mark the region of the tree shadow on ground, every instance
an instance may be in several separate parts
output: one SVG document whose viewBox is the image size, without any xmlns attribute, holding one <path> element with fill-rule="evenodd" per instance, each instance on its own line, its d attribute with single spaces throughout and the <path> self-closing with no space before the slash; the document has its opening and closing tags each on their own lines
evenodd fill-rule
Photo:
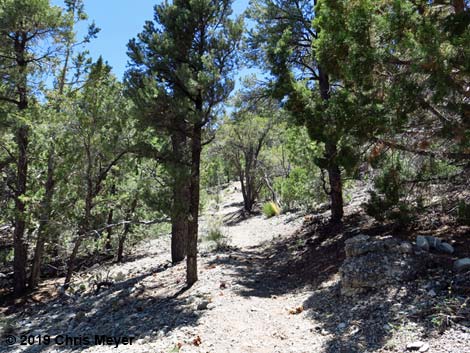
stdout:
<svg viewBox="0 0 470 353">
<path fill-rule="evenodd" d="M 307 316 L 317 323 L 316 330 L 328 338 L 324 349 L 324 353 L 351 353 L 383 351 L 390 351 L 399 352 L 406 351 L 407 344 L 414 341 L 430 341 L 445 333 L 450 329 L 458 331 L 470 327 L 470 312 L 465 306 L 466 299 L 462 293 L 449 293 L 452 280 L 445 275 L 446 270 L 436 268 L 421 274 L 416 280 L 406 283 L 399 283 L 382 288 L 374 292 L 365 293 L 351 297 L 342 296 L 339 281 L 334 281 L 329 285 L 317 288 L 303 304 Z M 446 315 L 461 319 L 457 322 L 449 322 L 445 320 Z M 457 342 L 452 342 L 456 346 L 454 352 L 465 352 L 458 347 Z M 430 287 L 434 293 L 429 295 Z M 455 310 L 452 316 L 449 311 Z"/>
<path fill-rule="evenodd" d="M 403 350 L 407 342 L 393 342 L 394 330 L 409 330 L 409 337 L 427 337 L 436 334 L 436 327 L 433 321 L 441 315 L 439 305 L 441 301 L 458 300 L 463 303 L 464 297 L 453 296 L 449 297 L 447 292 L 453 278 L 445 279 L 448 269 L 440 264 L 436 264 L 435 268 L 429 268 L 414 281 L 407 283 L 399 283 L 374 293 L 366 293 L 353 298 L 340 295 L 339 268 L 345 258 L 344 241 L 359 234 L 376 235 L 393 235 L 404 238 L 409 237 L 407 233 L 399 234 L 395 226 L 372 223 L 362 214 L 349 214 L 342 225 L 332 225 L 324 221 L 325 217 L 316 217 L 301 230 L 287 237 L 277 239 L 268 246 L 262 249 L 254 247 L 243 250 L 237 249 L 228 255 L 215 258 L 212 263 L 226 266 L 234 270 L 232 285 L 236 285 L 237 291 L 242 296 L 267 298 L 297 292 L 312 293 L 302 304 L 304 314 L 315 323 L 317 333 L 326 337 L 324 352 L 337 353 L 371 352 L 383 349 Z M 436 290 L 436 296 L 431 298 L 427 293 L 431 289 Z"/>
<path fill-rule="evenodd" d="M 20 328 L 22 333 L 36 335 L 67 335 L 73 337 L 94 337 L 94 335 L 106 335 L 116 337 L 121 336 L 125 337 L 146 338 L 156 340 L 159 334 L 166 334 L 179 327 L 186 326 L 195 326 L 203 312 L 194 310 L 190 302 L 178 296 L 184 291 L 183 281 L 175 281 L 177 273 L 165 282 L 159 280 L 158 273 L 168 268 L 164 266 L 159 266 L 140 275 L 117 283 L 98 293 L 94 292 L 78 296 L 61 296 L 45 304 L 34 305 L 27 307 L 12 307 L 10 313 L 17 322 L 26 317 L 36 317 L 33 321 Z M 46 350 L 48 346 L 33 345 L 21 352 L 34 353 Z M 79 344 L 77 347 L 63 346 L 53 346 L 57 349 L 72 349 L 82 350 L 87 347 Z"/>
<path fill-rule="evenodd" d="M 248 212 L 243 208 L 238 209 L 238 210 L 225 214 L 223 218 L 223 223 L 227 226 L 234 226 L 242 222 L 247 220 L 252 217 L 256 216 L 260 214 L 260 212 L 256 210 L 251 212 Z"/>
<path fill-rule="evenodd" d="M 344 240 L 358 233 L 341 225 L 332 225 L 326 222 L 314 222 L 295 234 L 282 238 L 278 238 L 262 249 L 258 247 L 251 247 L 243 250 L 237 249 L 227 256 L 214 258 L 212 264 L 222 264 L 235 270 L 235 280 L 241 287 L 239 294 L 243 296 L 259 296 L 268 297 L 274 295 L 281 295 L 297 289 L 303 289 L 306 285 L 311 287 L 318 285 L 336 273 L 344 258 Z"/>
</svg>

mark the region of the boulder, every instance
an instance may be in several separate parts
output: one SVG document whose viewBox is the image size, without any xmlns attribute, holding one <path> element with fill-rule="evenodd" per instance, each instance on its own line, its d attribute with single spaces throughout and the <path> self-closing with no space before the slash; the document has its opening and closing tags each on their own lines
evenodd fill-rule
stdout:
<svg viewBox="0 0 470 353">
<path fill-rule="evenodd" d="M 441 245 L 442 241 L 438 238 L 433 236 L 426 236 L 427 241 L 429 244 L 430 248 L 435 249 L 433 250 L 438 250 L 440 245 Z"/>
<path fill-rule="evenodd" d="M 452 254 L 454 253 L 454 249 L 453 246 L 445 242 L 441 242 L 436 249 L 437 250 L 442 253 L 448 254 Z"/>
<path fill-rule="evenodd" d="M 430 247 L 430 245 L 426 237 L 424 236 L 417 236 L 416 241 L 416 246 L 420 249 L 425 251 L 429 251 Z"/>
<path fill-rule="evenodd" d="M 468 270 L 470 269 L 470 258 L 461 258 L 463 259 L 456 260 L 454 263 L 454 270 L 458 272 Z"/>
<path fill-rule="evenodd" d="M 416 245 L 418 248 L 427 252 L 431 249 L 441 253 L 447 254 L 451 254 L 455 251 L 454 250 L 453 246 L 447 243 L 436 237 L 432 236 L 417 236 L 416 241 Z"/>
<path fill-rule="evenodd" d="M 411 253 L 402 251 L 410 247 L 394 237 L 373 238 L 363 235 L 359 235 L 353 238 L 348 239 L 345 243 L 346 258 L 339 270 L 341 278 L 341 291 L 343 295 L 353 296 L 371 289 L 378 289 L 389 284 L 409 280 L 415 277 L 418 271 L 420 271 L 427 257 L 425 256 L 415 256 Z"/>
</svg>

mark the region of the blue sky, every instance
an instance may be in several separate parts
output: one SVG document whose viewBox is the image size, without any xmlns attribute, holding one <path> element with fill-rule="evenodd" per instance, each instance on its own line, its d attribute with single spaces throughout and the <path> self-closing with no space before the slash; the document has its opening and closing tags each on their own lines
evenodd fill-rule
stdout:
<svg viewBox="0 0 470 353">
<path fill-rule="evenodd" d="M 90 52 L 91 56 L 95 59 L 101 55 L 113 68 L 113 71 L 118 78 L 122 79 L 128 59 L 126 54 L 128 41 L 137 35 L 142 30 L 144 22 L 153 18 L 153 6 L 161 1 L 155 0 L 84 0 L 85 10 L 89 16 L 89 22 L 94 21 L 101 30 L 97 38 L 91 41 L 86 47 Z M 239 14 L 243 12 L 248 5 L 248 0 L 235 0 L 234 5 L 234 13 Z M 87 26 L 83 25 L 78 28 L 79 36 L 83 36 L 86 31 Z M 51 0 L 51 4 L 63 6 L 63 0 Z M 242 70 L 240 74 L 245 76 L 250 70 Z"/>
</svg>

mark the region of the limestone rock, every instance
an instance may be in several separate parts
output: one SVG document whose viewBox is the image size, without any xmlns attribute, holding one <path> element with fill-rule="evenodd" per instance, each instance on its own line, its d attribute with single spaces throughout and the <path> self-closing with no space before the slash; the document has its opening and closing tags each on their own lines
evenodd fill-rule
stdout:
<svg viewBox="0 0 470 353">
<path fill-rule="evenodd" d="M 439 248 L 442 242 L 439 238 L 432 236 L 425 236 L 426 239 L 429 244 L 430 248 L 437 250 L 439 250 Z"/>
<path fill-rule="evenodd" d="M 452 254 L 454 253 L 454 249 L 453 246 L 445 242 L 443 242 L 439 244 L 437 248 L 438 251 L 447 254 Z"/>
<path fill-rule="evenodd" d="M 409 343 L 406 348 L 410 351 L 426 352 L 428 351 L 430 347 L 428 343 L 420 341 L 416 341 L 416 342 Z"/>
<path fill-rule="evenodd" d="M 417 236 L 416 241 L 416 246 L 420 249 L 425 251 L 429 251 L 430 247 L 430 245 L 426 237 L 424 236 Z"/>
<path fill-rule="evenodd" d="M 454 263 L 454 270 L 458 272 L 470 269 L 470 258 L 461 258 L 463 259 L 456 260 Z"/>
<path fill-rule="evenodd" d="M 339 270 L 341 277 L 341 294 L 351 296 L 373 289 L 377 289 L 390 284 L 413 279 L 422 267 L 421 265 L 425 263 L 426 257 L 416 257 L 409 253 L 402 250 L 409 247 L 393 237 L 377 238 L 373 238 L 363 235 L 359 235 L 353 238 L 348 239 L 345 243 L 346 258 Z"/>
<path fill-rule="evenodd" d="M 403 242 L 400 246 L 400 249 L 402 253 L 409 254 L 413 253 L 413 247 L 411 243 L 407 242 Z"/>
<path fill-rule="evenodd" d="M 432 236 L 417 236 L 416 241 L 416 246 L 420 249 L 426 251 L 426 252 L 432 249 L 433 250 L 443 253 L 447 254 L 451 254 L 455 251 L 454 250 L 453 246 L 447 243 L 436 237 Z"/>
<path fill-rule="evenodd" d="M 196 307 L 197 310 L 204 310 L 208 309 L 208 306 L 210 302 L 207 300 L 203 300 L 199 301 L 199 302 Z"/>
</svg>

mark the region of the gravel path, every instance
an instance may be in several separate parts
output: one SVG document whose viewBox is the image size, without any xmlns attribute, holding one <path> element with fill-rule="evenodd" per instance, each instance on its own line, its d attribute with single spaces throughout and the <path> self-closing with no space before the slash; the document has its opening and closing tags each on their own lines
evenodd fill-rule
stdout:
<svg viewBox="0 0 470 353">
<path fill-rule="evenodd" d="M 299 214 L 289 214 L 267 219 L 262 214 L 240 219 L 241 195 L 235 185 L 231 185 L 222 195 L 223 204 L 210 208 L 201 220 L 201 238 L 215 220 L 224 220 L 223 232 L 229 240 L 229 247 L 223 251 L 212 251 L 206 242 L 200 243 L 199 280 L 191 289 L 184 290 L 185 264 L 170 266 L 169 237 L 163 237 L 142 243 L 124 264 L 100 264 L 75 277 L 76 286 L 86 288 L 79 294 L 46 299 L 33 296 L 26 306 L 3 308 L 3 334 L 22 335 L 50 335 L 52 344 L 39 345 L 36 339 L 33 345 L 0 345 L 0 351 L 17 353 L 56 352 L 82 352 L 93 353 L 116 352 L 148 353 L 193 352 L 228 353 L 306 353 L 405 352 L 407 342 L 426 339 L 433 353 L 470 353 L 470 330 L 450 329 L 441 335 L 427 333 L 422 323 L 413 321 L 407 310 L 400 317 L 398 326 L 390 322 L 397 298 L 388 298 L 389 292 L 372 294 L 354 301 L 339 296 L 338 276 L 335 272 L 325 277 L 331 266 L 327 266 L 324 273 L 310 273 L 313 279 L 322 277 L 321 283 L 316 287 L 306 285 L 307 279 L 298 275 L 298 269 L 292 272 L 286 264 L 301 257 L 313 235 L 306 230 L 301 231 L 303 219 Z M 94 341 L 95 335 L 107 335 L 111 337 L 134 337 L 132 344 L 104 345 Z M 115 284 L 98 292 L 88 285 L 95 279 L 109 277 Z M 305 265 L 321 263 L 327 257 L 321 243 L 317 248 L 318 256 Z M 42 289 L 53 288 L 61 279 L 44 283 Z M 421 298 L 410 292 L 413 307 Z M 53 344 L 58 340 L 62 343 L 65 337 L 75 341 L 68 344 Z M 327 239 L 324 243 L 328 247 L 331 242 Z"/>
<path fill-rule="evenodd" d="M 190 290 L 182 291 L 184 283 L 184 264 L 169 266 L 169 239 L 164 238 L 153 240 L 141 245 L 134 253 L 134 260 L 121 264 L 108 264 L 97 266 L 81 276 L 83 283 L 88 283 L 95 277 L 108 277 L 115 280 L 117 284 L 96 294 L 92 291 L 62 299 L 55 299 L 13 315 L 14 334 L 51 335 L 54 343 L 58 335 L 83 338 L 78 346 L 53 344 L 24 346 L 16 345 L 7 348 L 11 352 L 63 352 L 75 349 L 85 352 L 116 352 L 114 346 L 83 344 L 84 337 L 92 337 L 96 334 L 115 336 L 135 336 L 136 340 L 130 345 L 118 345 L 117 352 L 238 352 L 242 353 L 259 352 L 321 352 L 322 336 L 315 333 L 313 321 L 305 316 L 300 307 L 309 293 L 291 293 L 271 295 L 272 286 L 279 290 L 284 284 L 282 279 L 269 283 L 259 279 L 264 275 L 258 265 L 264 260 L 263 249 L 272 239 L 286 236 L 301 227 L 302 219 L 299 215 L 284 215 L 270 219 L 258 214 L 245 220 L 234 221 L 241 205 L 241 196 L 233 184 L 225 193 L 224 202 L 218 209 L 202 218 L 200 231 L 204 234 L 212 216 L 231 224 L 223 226 L 223 231 L 229 240 L 230 250 L 222 252 L 203 252 L 199 260 L 200 279 Z"/>
</svg>

